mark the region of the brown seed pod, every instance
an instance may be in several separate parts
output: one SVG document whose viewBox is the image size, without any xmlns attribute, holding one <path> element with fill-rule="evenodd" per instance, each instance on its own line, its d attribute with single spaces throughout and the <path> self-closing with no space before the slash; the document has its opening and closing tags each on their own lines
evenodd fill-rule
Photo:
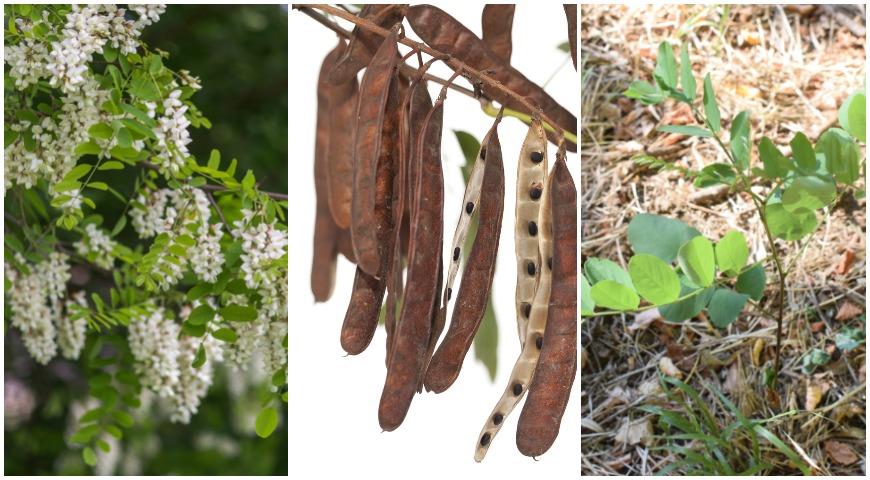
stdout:
<svg viewBox="0 0 870 480">
<path fill-rule="evenodd" d="M 512 26 L 515 9 L 515 5 L 511 4 L 486 4 L 483 9 L 482 16 L 482 40 L 499 58 L 505 62 L 509 63 L 512 51 Z"/>
<path fill-rule="evenodd" d="M 445 325 L 446 317 L 441 313 L 446 310 L 440 308 L 441 296 L 441 286 L 443 282 L 443 253 L 439 258 L 436 295 L 433 303 L 433 307 L 431 319 L 431 329 L 430 336 L 423 363 L 418 376 L 419 381 L 417 388 L 417 393 L 422 393 L 424 376 L 433 355 L 436 345 Z"/>
<path fill-rule="evenodd" d="M 568 28 L 569 45 L 572 61 L 576 71 L 577 69 L 577 36 L 577 4 L 563 4 L 566 16 Z"/>
<path fill-rule="evenodd" d="M 517 165 L 517 174 L 515 216 L 515 250 L 517 266 L 517 276 L 515 298 L 517 325 L 521 346 L 524 345 L 531 306 L 540 275 L 540 268 L 536 268 L 533 275 L 528 274 L 528 264 L 541 265 L 539 254 L 538 218 L 541 202 L 531 197 L 529 193 L 530 186 L 543 184 L 548 171 L 547 152 L 547 143 L 543 127 L 540 120 L 533 118 L 522 146 Z"/>
<path fill-rule="evenodd" d="M 366 70 L 361 83 L 356 115 L 353 192 L 351 206 L 351 233 L 355 256 L 359 267 L 370 275 L 379 277 L 381 262 L 377 225 L 374 220 L 376 176 L 380 159 L 391 154 L 392 142 L 382 137 L 395 137 L 396 129 L 385 128 L 384 121 L 388 111 L 387 100 L 397 91 L 397 82 L 393 82 L 396 64 L 399 58 L 396 42 L 398 29 L 394 28 L 385 39 Z"/>
<path fill-rule="evenodd" d="M 475 451 L 475 461 L 481 462 L 494 438 L 500 430 L 504 420 L 512 411 L 524 396 L 533 376 L 540 352 L 537 339 L 543 335 L 546 326 L 551 285 L 551 272 L 549 268 L 540 268 L 540 279 L 530 311 L 530 319 L 523 348 L 512 370 L 509 382 L 498 402 L 485 423 L 478 438 Z M 549 195 L 543 195 L 539 216 L 538 227 L 540 258 L 549 258 L 552 254 L 552 239 L 551 210 L 549 206 Z M 543 189 L 550 188 L 545 182 Z"/>
<path fill-rule="evenodd" d="M 316 211 L 313 250 L 313 257 L 310 280 L 312 292 L 317 303 L 329 300 L 334 287 L 337 256 L 339 231 L 329 211 L 327 186 L 328 164 L 327 152 L 331 137 L 329 119 L 332 86 L 326 80 L 326 74 L 346 47 L 341 40 L 338 45 L 325 57 L 320 70 L 317 89 L 317 114 L 314 169 L 316 200 Z"/>
<path fill-rule="evenodd" d="M 408 280 L 399 322 L 396 328 L 395 343 L 387 371 L 386 379 L 379 407 L 379 423 L 384 430 L 393 431 L 403 422 L 419 383 L 419 378 L 430 336 L 432 312 L 439 286 L 436 275 L 443 230 L 443 178 L 440 153 L 443 111 L 443 100 L 439 99 L 424 121 L 422 133 L 417 140 L 415 178 L 415 196 L 412 204 Z"/>
<path fill-rule="evenodd" d="M 485 164 L 480 201 L 479 228 L 467 261 L 460 287 L 457 296 L 451 323 L 443 340 L 436 351 L 426 372 L 425 385 L 427 390 L 439 393 L 447 389 L 456 379 L 485 312 L 486 306 L 492 283 L 501 228 L 504 200 L 504 175 L 501 150 L 497 130 L 493 129 L 486 145 Z M 459 247 L 455 247 L 448 261 L 456 263 L 461 257 Z M 496 126 L 501 118 L 501 111 L 496 120 Z"/>
<path fill-rule="evenodd" d="M 408 8 L 407 18 L 415 33 L 430 46 L 440 51 L 451 55 L 477 70 L 491 72 L 491 77 L 521 96 L 525 97 L 544 111 L 558 125 L 554 126 L 576 134 L 577 126 L 576 116 L 563 107 L 542 88 L 527 78 L 491 51 L 483 41 L 461 23 L 439 8 L 429 5 L 419 5 Z M 533 115 L 522 103 L 498 90 L 483 91 L 486 97 L 497 101 L 507 108 Z M 557 141 L 558 136 L 548 131 L 548 137 L 552 141 Z M 569 150 L 576 151 L 576 145 L 568 143 Z"/>
<path fill-rule="evenodd" d="M 562 417 L 565 411 L 576 374 L 577 364 L 577 205 L 576 188 L 567 167 L 564 152 L 560 151 L 548 186 L 553 223 L 552 287 L 549 299 L 548 317 L 540 349 L 540 355 L 526 401 L 520 415 L 517 428 L 516 441 L 519 451 L 525 455 L 535 457 L 543 454 L 551 447 L 558 433 Z"/>
<path fill-rule="evenodd" d="M 357 26 L 352 31 L 348 47 L 342 56 L 338 58 L 334 67 L 329 74 L 329 80 L 334 83 L 344 83 L 355 77 L 360 70 L 368 65 L 373 55 L 381 43 L 381 37 L 375 33 L 364 30 Z M 383 28 L 390 28 L 403 20 L 407 4 L 368 4 L 363 6 L 358 16 L 370 21 Z"/>
<path fill-rule="evenodd" d="M 349 228 L 350 222 L 353 179 L 353 160 L 354 138 L 352 132 L 354 128 L 359 89 L 357 80 L 354 75 L 348 81 L 341 83 L 330 83 L 329 92 L 329 110 L 328 119 L 330 132 L 335 132 L 330 135 L 326 150 L 325 156 L 328 167 L 326 171 L 329 209 L 337 226 L 343 229 Z"/>
</svg>

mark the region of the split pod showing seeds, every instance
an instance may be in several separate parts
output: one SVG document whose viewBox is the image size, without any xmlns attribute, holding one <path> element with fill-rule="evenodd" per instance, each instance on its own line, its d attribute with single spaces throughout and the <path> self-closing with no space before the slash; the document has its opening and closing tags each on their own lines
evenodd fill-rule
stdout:
<svg viewBox="0 0 870 480">
<path fill-rule="evenodd" d="M 449 54 L 477 70 L 492 72 L 492 77 L 517 94 L 526 98 L 544 111 L 558 125 L 552 126 L 576 134 L 577 126 L 576 116 L 563 107 L 542 88 L 527 78 L 496 54 L 477 36 L 457 20 L 439 8 L 429 5 L 417 5 L 407 9 L 407 18 L 415 33 L 430 46 L 444 53 Z M 497 101 L 507 108 L 533 115 L 522 103 L 498 90 L 486 90 L 483 95 Z M 559 136 L 548 132 L 548 138 L 555 142 Z M 576 151 L 576 145 L 570 143 L 567 148 L 571 151 Z"/>
<path fill-rule="evenodd" d="M 360 70 L 369 64 L 373 54 L 378 48 L 382 38 L 376 33 L 368 31 L 356 26 L 353 30 L 346 50 L 329 73 L 329 80 L 334 83 L 344 83 L 355 77 Z M 407 4 L 369 4 L 363 6 L 358 15 L 362 18 L 372 22 L 383 28 L 389 28 L 403 20 Z"/>
<path fill-rule="evenodd" d="M 423 123 L 422 131 L 417 141 L 414 175 L 415 195 L 411 209 L 411 223 L 408 280 L 400 317 L 395 334 L 395 342 L 387 371 L 386 379 L 379 407 L 379 423 L 384 430 L 391 431 L 397 428 L 404 419 L 417 390 L 431 332 L 432 314 L 439 287 L 437 273 L 442 242 L 443 224 L 443 178 L 440 153 L 443 111 L 443 99 L 439 98 Z"/>
<path fill-rule="evenodd" d="M 530 189 L 536 185 L 542 185 L 548 173 L 547 150 L 547 142 L 541 121 L 533 118 L 521 148 L 517 166 L 516 200 L 515 207 L 515 250 L 517 270 L 515 301 L 518 335 L 522 346 L 525 341 L 525 336 L 529 320 L 530 306 L 534 298 L 540 271 L 536 266 L 541 264 L 539 252 L 538 220 L 541 202 L 530 195 Z"/>
<path fill-rule="evenodd" d="M 480 155 L 485 158 L 485 165 L 481 188 L 478 230 L 468 257 L 449 328 L 433 356 L 426 373 L 424 384 L 427 389 L 436 393 L 443 392 L 455 381 L 485 312 L 494 274 L 501 227 L 504 201 L 504 175 L 501 150 L 496 127 L 501 118 L 499 114 L 486 142 L 485 153 Z"/>
<path fill-rule="evenodd" d="M 487 419 L 477 440 L 475 451 L 475 460 L 481 462 L 489 447 L 503 424 L 504 420 L 522 399 L 527 390 L 534 373 L 540 354 L 538 339 L 543 336 L 547 322 L 548 304 L 551 287 L 551 271 L 547 268 L 542 268 L 539 283 L 530 310 L 530 319 L 523 348 L 511 372 L 509 382 L 495 407 Z M 552 220 L 548 194 L 544 196 L 538 219 L 539 250 L 541 258 L 549 258 L 552 254 Z M 545 192 L 549 185 L 545 182 L 544 186 Z"/>
<path fill-rule="evenodd" d="M 385 128 L 384 121 L 388 111 L 387 106 L 391 91 L 395 94 L 397 87 L 394 77 L 395 69 L 399 56 L 396 44 L 398 24 L 385 39 L 366 69 L 360 87 L 359 100 L 356 113 L 356 125 L 354 137 L 354 177 L 351 207 L 351 233 L 355 256 L 359 267 L 367 274 L 378 277 L 381 259 L 378 237 L 378 226 L 374 219 L 375 211 L 376 176 L 380 159 L 391 155 L 392 144 L 397 132 L 396 128 Z"/>
<path fill-rule="evenodd" d="M 512 24 L 516 6 L 512 4 L 488 4 L 484 6 L 482 13 L 482 40 L 500 59 L 508 63 L 510 62 L 512 50 Z"/>
<path fill-rule="evenodd" d="M 519 451 L 528 456 L 539 456 L 546 452 L 555 441 L 576 374 L 577 363 L 577 197 L 575 185 L 566 164 L 564 152 L 560 152 L 554 167 L 549 187 L 549 202 L 552 212 L 553 224 L 552 283 L 548 309 L 546 326 L 540 348 L 540 355 L 527 398 L 518 421 L 516 440 Z"/>
</svg>

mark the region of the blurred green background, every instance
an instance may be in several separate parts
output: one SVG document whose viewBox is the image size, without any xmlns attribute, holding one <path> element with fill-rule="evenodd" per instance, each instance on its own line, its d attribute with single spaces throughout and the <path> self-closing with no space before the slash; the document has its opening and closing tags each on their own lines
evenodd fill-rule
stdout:
<svg viewBox="0 0 870 480">
<path fill-rule="evenodd" d="M 145 28 L 143 38 L 150 46 L 172 54 L 166 64 L 173 69 L 185 69 L 201 79 L 203 89 L 193 96 L 194 103 L 213 122 L 212 130 L 192 129 L 191 153 L 205 160 L 213 147 L 221 150 L 223 159 L 238 158 L 240 171 L 251 168 L 265 191 L 287 192 L 287 87 L 287 6 L 265 5 L 218 6 L 214 5 L 170 5 L 158 23 Z M 235 395 L 228 394 L 228 379 L 242 374 L 219 368 L 214 384 L 189 425 L 178 425 L 146 415 L 121 439 L 120 455 L 112 474 L 287 475 L 287 429 L 282 419 L 269 439 L 261 439 L 253 433 L 254 419 L 268 379 L 255 386 L 248 385 Z M 65 444 L 64 435 L 70 433 L 70 403 L 87 398 L 87 385 L 79 363 L 56 358 L 47 366 L 36 365 L 23 347 L 16 330 L 5 331 L 5 382 L 6 386 L 5 475 L 81 475 L 93 472 L 83 464 L 80 451 Z M 28 416 L 19 415 L 20 422 L 10 420 L 10 404 L 20 405 L 29 393 L 34 408 Z M 9 398 L 17 392 L 25 397 Z"/>
</svg>

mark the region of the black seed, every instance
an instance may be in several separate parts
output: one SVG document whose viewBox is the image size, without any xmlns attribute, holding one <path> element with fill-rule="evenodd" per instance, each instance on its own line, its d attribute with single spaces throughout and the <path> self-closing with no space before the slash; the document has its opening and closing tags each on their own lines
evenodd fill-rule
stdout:
<svg viewBox="0 0 870 480">
<path fill-rule="evenodd" d="M 452 295 L 452 288 L 448 288 L 447 291 L 447 299 L 450 300 Z"/>
<path fill-rule="evenodd" d="M 482 147 L 480 151 L 480 158 L 483 160 L 485 160 L 486 154 L 486 147 Z"/>
<path fill-rule="evenodd" d="M 528 230 L 530 235 L 532 236 L 536 236 L 538 231 L 537 224 L 533 221 L 529 221 L 528 226 Z"/>
<path fill-rule="evenodd" d="M 465 207 L 465 210 L 467 214 L 471 215 L 473 211 L 474 207 L 474 206 L 473 202 L 468 202 Z"/>
<path fill-rule="evenodd" d="M 540 163 L 543 159 L 543 153 L 538 151 L 533 151 L 535 152 L 532 152 L 530 157 L 533 163 Z"/>
<path fill-rule="evenodd" d="M 523 316 L 528 319 L 530 315 L 531 308 L 531 304 L 529 303 L 524 303 L 521 305 Z"/>
<path fill-rule="evenodd" d="M 500 413 L 496 413 L 493 417 L 493 424 L 495 425 L 499 425 L 502 423 L 503 419 L 503 415 Z"/>
<path fill-rule="evenodd" d="M 454 261 L 458 261 L 460 253 L 460 248 L 458 247 L 457 246 L 454 250 L 453 255 L 453 259 Z"/>
<path fill-rule="evenodd" d="M 537 200 L 540 199 L 542 192 L 542 188 L 539 186 L 533 186 L 530 190 L 530 196 L 533 200 Z"/>
<path fill-rule="evenodd" d="M 528 275 L 533 276 L 535 275 L 536 271 L 536 267 L 534 263 L 532 262 L 528 262 L 527 267 L 527 271 Z"/>
<path fill-rule="evenodd" d="M 523 387 L 521 383 L 517 383 L 513 385 L 512 389 L 513 393 L 515 396 L 519 396 L 522 392 L 523 391 Z"/>
<path fill-rule="evenodd" d="M 538 336 L 536 339 L 536 346 L 539 350 L 542 348 L 543 338 L 542 336 Z"/>
<path fill-rule="evenodd" d="M 547 261 L 548 266 L 549 270 L 552 270 L 552 257 L 549 257 Z"/>
<path fill-rule="evenodd" d="M 481 438 L 480 443 L 482 446 L 486 446 L 490 443 L 491 437 L 490 433 L 485 433 Z"/>
</svg>

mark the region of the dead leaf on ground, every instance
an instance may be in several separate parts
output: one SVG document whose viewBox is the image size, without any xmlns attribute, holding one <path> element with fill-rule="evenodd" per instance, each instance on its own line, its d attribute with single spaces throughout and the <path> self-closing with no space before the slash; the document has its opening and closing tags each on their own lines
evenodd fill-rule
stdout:
<svg viewBox="0 0 870 480">
<path fill-rule="evenodd" d="M 653 424 L 650 417 L 645 417 L 630 422 L 626 417 L 623 422 L 614 438 L 616 443 L 624 446 L 631 445 L 635 445 L 641 443 L 646 446 L 650 444 L 653 438 Z"/>
<path fill-rule="evenodd" d="M 662 357 L 660 360 L 658 365 L 660 370 L 666 375 L 680 379 L 683 377 L 683 372 L 678 369 L 670 358 L 666 357 Z"/>
<path fill-rule="evenodd" d="M 850 302 L 847 301 L 840 305 L 838 312 L 835 318 L 835 320 L 842 322 L 848 321 L 864 313 L 864 310 Z"/>
<path fill-rule="evenodd" d="M 627 329 L 632 333 L 638 330 L 646 329 L 649 325 L 659 318 L 661 318 L 661 315 L 658 309 L 653 308 L 653 309 L 646 310 L 636 315 L 632 323 Z"/>
<path fill-rule="evenodd" d="M 825 328 L 825 324 L 822 320 L 818 322 L 814 322 L 810 324 L 810 328 L 812 332 L 817 333 L 824 329 Z"/>
<path fill-rule="evenodd" d="M 590 418 L 583 417 L 585 418 L 581 418 L 581 428 L 589 429 L 597 433 L 602 433 L 604 430 L 599 424 Z"/>
<path fill-rule="evenodd" d="M 855 253 L 851 249 L 847 249 L 843 254 L 834 271 L 840 275 L 845 275 L 851 268 L 855 260 Z"/>
<path fill-rule="evenodd" d="M 752 353 L 752 359 L 753 365 L 757 366 L 761 366 L 761 356 L 763 352 L 765 345 L 765 340 L 762 338 L 757 338 L 753 344 Z"/>
<path fill-rule="evenodd" d="M 805 409 L 808 411 L 813 411 L 821 402 L 824 395 L 830 388 L 830 383 L 825 381 L 809 380 L 808 379 L 807 384 L 805 402 Z"/>
<path fill-rule="evenodd" d="M 858 460 L 858 456 L 854 452 L 847 444 L 833 440 L 829 440 L 824 443 L 824 448 L 826 452 L 831 458 L 835 462 L 842 465 L 849 465 L 856 462 Z"/>
</svg>

